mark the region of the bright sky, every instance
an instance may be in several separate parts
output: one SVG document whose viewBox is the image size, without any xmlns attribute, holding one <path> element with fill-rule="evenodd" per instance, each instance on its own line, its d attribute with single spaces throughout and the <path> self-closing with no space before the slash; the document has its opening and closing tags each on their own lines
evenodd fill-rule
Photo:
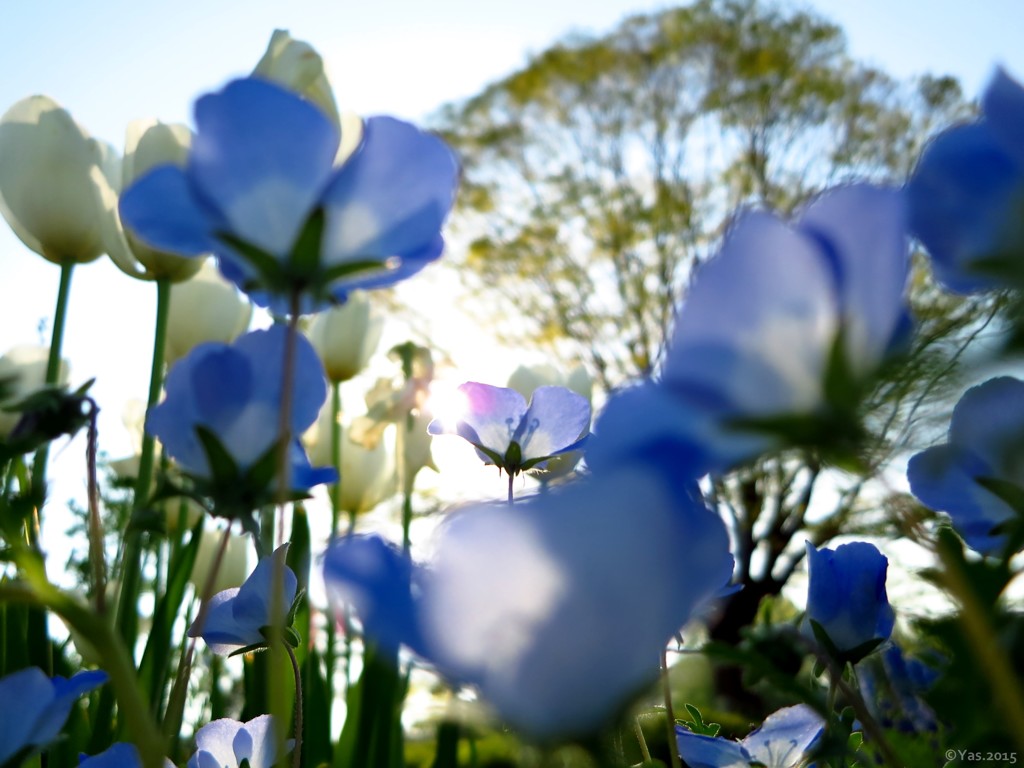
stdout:
<svg viewBox="0 0 1024 768">
<path fill-rule="evenodd" d="M 0 50 L 0 111 L 29 94 L 46 93 L 66 107 L 91 134 L 121 147 L 125 124 L 140 117 L 188 122 L 193 98 L 253 69 L 275 28 L 283 28 L 314 45 L 328 62 L 341 108 L 364 114 L 385 112 L 416 120 L 446 101 L 474 94 L 481 86 L 524 63 L 529 52 L 537 52 L 572 28 L 603 32 L 629 13 L 656 10 L 666 4 L 627 0 L 380 0 L 376 3 L 317 0 L 179 0 L 173 4 L 131 0 L 1 0 L 3 16 Z M 1024 78 L 1024 2 L 1020 0 L 819 0 L 798 4 L 818 11 L 846 27 L 853 55 L 899 76 L 945 71 L 960 77 L 968 94 L 977 94 L 997 61 Z M 105 409 L 101 422 L 101 447 L 116 457 L 128 451 L 128 440 L 119 423 L 124 397 L 145 395 L 155 299 L 155 287 L 123 276 L 105 259 L 76 269 L 65 348 L 76 384 L 97 375 L 94 394 Z M 52 314 L 59 269 L 27 250 L 0 222 L 0 353 L 15 344 L 49 342 L 38 326 Z M 501 384 L 520 359 L 494 352 L 494 343 L 455 316 L 438 315 L 434 329 L 440 344 L 460 351 L 466 378 L 480 378 Z M 55 501 L 84 496 L 80 483 L 56 489 Z M 71 446 L 56 461 L 81 466 L 79 448 Z M 437 281 L 426 280 L 421 290 L 437 290 Z"/>
</svg>

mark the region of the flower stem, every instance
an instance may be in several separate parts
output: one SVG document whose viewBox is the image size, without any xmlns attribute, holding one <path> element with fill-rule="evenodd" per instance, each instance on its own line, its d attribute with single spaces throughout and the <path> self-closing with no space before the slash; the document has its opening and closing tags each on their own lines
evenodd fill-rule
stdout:
<svg viewBox="0 0 1024 768">
<path fill-rule="evenodd" d="M 130 655 L 133 659 L 137 631 L 138 614 L 136 605 L 141 574 L 142 545 L 141 530 L 130 525 L 125 535 L 122 563 L 121 588 L 117 619 L 119 629 Z M 170 304 L 171 283 L 165 279 L 156 281 L 157 293 L 157 304 L 149 388 L 147 400 L 147 412 L 158 402 L 163 382 L 164 360 Z M 141 510 L 149 495 L 155 450 L 155 438 L 144 430 L 138 471 L 133 496 L 133 516 Z"/>
<path fill-rule="evenodd" d="M 295 684 L 295 728 L 294 732 L 295 742 L 292 757 L 293 768 L 301 768 L 301 754 L 303 739 L 303 708 L 302 685 L 300 668 L 294 651 L 289 645 L 285 644 L 286 650 L 292 666 Z"/>
<path fill-rule="evenodd" d="M 669 677 L 669 668 L 667 662 L 667 651 L 663 648 L 661 654 L 662 683 L 666 716 L 667 743 L 672 768 L 682 768 L 681 759 L 676 747 L 675 720 L 671 694 L 671 685 Z"/>
<path fill-rule="evenodd" d="M 653 761 L 638 717 L 634 719 L 634 729 L 642 755 L 644 763 L 649 763 Z"/>
<path fill-rule="evenodd" d="M 331 502 L 331 528 L 328 541 L 333 542 L 337 536 L 342 512 L 341 505 L 341 429 L 340 419 L 342 410 L 340 382 L 331 382 L 331 428 L 330 432 L 332 465 L 338 472 L 338 479 L 329 490 Z M 336 647 L 336 623 L 330 615 L 326 624 L 326 643 L 324 660 L 327 695 L 327 701 L 334 702 L 334 674 L 337 660 Z M 343 618 L 345 623 L 346 695 L 349 677 L 347 667 L 350 656 L 350 636 L 347 608 Z M 326 713 L 328 720 L 328 731 L 330 731 L 330 711 Z"/>
<path fill-rule="evenodd" d="M 62 264 L 47 364 L 45 385 L 55 385 L 59 378 L 61 363 L 61 356 L 73 268 L 73 263 Z M 37 450 L 34 458 L 32 476 L 33 497 L 36 504 L 36 525 L 29 528 L 30 542 L 34 547 L 38 547 L 38 526 L 46 493 L 46 480 L 49 449 L 49 443 Z"/>
<path fill-rule="evenodd" d="M 512 505 L 514 500 L 514 491 L 513 486 L 514 480 L 514 476 L 512 473 L 508 473 L 508 486 L 507 501 L 509 505 Z"/>
</svg>

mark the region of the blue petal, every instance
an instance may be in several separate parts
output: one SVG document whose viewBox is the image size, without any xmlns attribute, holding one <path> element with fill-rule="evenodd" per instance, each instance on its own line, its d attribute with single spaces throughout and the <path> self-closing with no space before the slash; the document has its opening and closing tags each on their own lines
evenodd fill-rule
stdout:
<svg viewBox="0 0 1024 768">
<path fill-rule="evenodd" d="M 888 561 L 873 545 L 863 542 L 854 542 L 839 546 L 834 551 L 825 547 L 817 551 L 809 542 L 807 548 L 809 579 L 807 606 L 807 618 L 820 624 L 839 651 L 849 651 L 874 639 L 889 639 L 894 623 L 894 613 L 888 602 L 885 585 Z"/>
<path fill-rule="evenodd" d="M 105 751 L 97 755 L 81 759 L 79 764 L 80 768 L 141 768 L 141 760 L 137 749 L 133 744 L 123 743 L 116 743 Z"/>
<path fill-rule="evenodd" d="M 991 127 L 993 134 L 998 137 L 1004 150 L 1014 158 L 1019 166 L 1024 167 L 1024 137 L 1021 132 L 1024 128 L 1024 88 L 1012 78 L 1000 66 L 995 73 L 982 98 L 982 110 Z"/>
<path fill-rule="evenodd" d="M 824 733 L 825 721 L 815 710 L 804 704 L 800 704 L 779 710 L 768 716 L 761 727 L 749 734 L 742 742 L 752 761 L 758 761 L 764 764 L 765 768 L 790 768 L 801 764 L 801 760 L 814 746 Z"/>
<path fill-rule="evenodd" d="M 907 477 L 912 493 L 929 508 L 949 514 L 955 528 L 971 548 L 983 554 L 995 554 L 1004 546 L 1005 536 L 991 534 L 994 527 L 1015 517 L 1014 511 L 1001 499 L 976 482 L 975 477 L 991 477 L 996 474 L 989 465 L 967 449 L 943 443 L 913 456 L 908 463 Z"/>
<path fill-rule="evenodd" d="M 1003 287 L 1003 280 L 981 272 L 975 264 L 979 260 L 997 256 L 1002 240 L 1014 225 L 1013 199 L 1024 189 L 1024 170 L 1000 145 L 988 124 L 982 122 L 955 127 L 941 134 L 927 146 L 907 187 L 911 229 L 930 252 L 936 277 L 951 291 L 966 294 Z"/>
<path fill-rule="evenodd" d="M 389 286 L 413 276 L 429 264 L 439 258 L 444 250 L 445 244 L 442 236 L 438 235 L 420 250 L 407 253 L 395 264 L 392 260 L 387 263 L 387 271 L 367 273 L 363 276 L 355 276 L 334 284 L 331 290 L 333 297 L 339 302 L 344 302 L 350 292 L 357 289 L 368 290 Z"/>
<path fill-rule="evenodd" d="M 816 199 L 801 216 L 800 228 L 818 238 L 836 273 L 847 359 L 853 373 L 865 377 L 873 372 L 889 351 L 897 331 L 906 318 L 905 296 L 909 267 L 906 203 L 903 193 L 894 189 L 860 184 L 833 189 Z"/>
<path fill-rule="evenodd" d="M 432 421 L 427 430 L 431 434 L 457 434 L 473 444 L 484 447 L 504 456 L 527 410 L 527 404 L 523 396 L 514 390 L 476 382 L 467 382 L 459 386 L 459 390 L 465 397 L 465 408 L 456 424 L 443 423 L 439 420 Z"/>
<path fill-rule="evenodd" d="M 198 751 L 188 764 L 192 768 L 194 760 L 196 768 L 223 768 L 223 766 L 237 766 L 232 745 L 235 737 L 242 728 L 244 723 L 228 718 L 222 718 L 208 723 L 198 730 L 195 735 L 196 746 Z"/>
<path fill-rule="evenodd" d="M 324 578 L 333 600 L 353 604 L 368 636 L 388 653 L 396 653 L 400 645 L 404 645 L 429 658 L 419 629 L 418 608 L 412 593 L 414 567 L 402 552 L 379 537 L 358 535 L 343 537 L 329 548 L 324 558 Z"/>
<path fill-rule="evenodd" d="M 459 176 L 458 161 L 446 144 L 435 136 L 423 132 L 412 125 L 386 116 L 365 120 L 363 143 L 338 172 L 324 196 L 327 215 L 323 260 L 325 264 L 334 265 L 356 260 L 414 256 L 422 263 L 425 249 L 433 251 L 442 225 L 453 204 Z"/>
<path fill-rule="evenodd" d="M 675 727 L 677 749 L 679 754 L 691 768 L 749 768 L 751 760 L 746 751 L 739 743 L 720 738 L 693 733 L 678 723 Z"/>
<path fill-rule="evenodd" d="M 108 675 L 104 672 L 98 670 L 77 672 L 70 680 L 59 676 L 52 679 L 52 700 L 44 711 L 42 716 L 34 725 L 32 736 L 32 744 L 43 745 L 55 739 L 65 723 L 76 700 L 85 694 L 97 688 L 108 680 Z"/>
<path fill-rule="evenodd" d="M 53 697 L 53 684 L 40 668 L 32 667 L 17 671 L 0 679 L 0 765 L 4 764 L 9 758 L 26 746 L 44 743 L 36 738 L 36 725 L 43 720 Z"/>
<path fill-rule="evenodd" d="M 194 106 L 197 132 L 192 145 L 187 172 L 199 197 L 222 216 L 227 228 L 238 237 L 276 256 L 286 256 L 316 205 L 331 176 L 339 139 L 336 128 L 318 108 L 291 92 L 258 78 L 231 81 L 221 92 L 201 97 Z"/>
<path fill-rule="evenodd" d="M 236 621 L 242 626 L 258 629 L 284 617 L 291 606 L 297 591 L 297 579 L 293 571 L 284 564 L 288 545 L 280 546 L 270 557 L 262 558 L 252 573 L 239 590 L 232 603 L 232 613 Z M 282 579 L 280 613 L 277 617 L 271 614 L 271 601 L 273 597 L 275 571 L 279 572 Z"/>
<path fill-rule="evenodd" d="M 968 390 L 954 407 L 949 430 L 949 442 L 968 450 L 988 465 L 992 474 L 1005 479 L 1024 484 L 1024 381 L 1005 376 L 991 379 Z"/>
<path fill-rule="evenodd" d="M 584 397 L 564 387 L 556 386 L 541 386 L 534 391 L 527 411 L 524 415 L 514 437 L 521 447 L 523 460 L 554 455 L 576 444 L 590 426 L 591 410 L 589 401 Z"/>
<path fill-rule="evenodd" d="M 327 395 L 327 384 L 321 361 L 315 350 L 304 334 L 297 333 L 294 338 L 294 364 L 292 370 L 292 407 L 290 424 L 293 434 L 302 434 L 315 422 Z M 253 371 L 262 371 L 263 375 L 255 376 L 253 397 L 274 404 L 279 411 L 282 395 L 282 372 L 284 365 L 285 347 L 288 334 L 287 326 L 277 324 L 265 330 L 248 333 L 237 340 L 234 347 L 247 357 Z"/>
<path fill-rule="evenodd" d="M 744 215 L 728 235 L 720 253 L 701 268 L 680 311 L 675 332 L 666 361 L 664 381 L 675 390 L 729 403 L 735 417 L 769 416 L 811 412 L 821 406 L 823 377 L 827 358 L 838 329 L 839 304 L 833 277 L 815 240 L 793 230 L 771 215 L 755 212 Z"/>
<path fill-rule="evenodd" d="M 163 165 L 155 168 L 140 178 L 119 197 L 119 213 L 123 225 L 149 246 L 159 250 L 190 256 L 211 252 L 218 246 L 213 235 L 221 223 L 216 212 L 211 210 L 195 197 L 183 170 L 174 165 Z"/>
</svg>

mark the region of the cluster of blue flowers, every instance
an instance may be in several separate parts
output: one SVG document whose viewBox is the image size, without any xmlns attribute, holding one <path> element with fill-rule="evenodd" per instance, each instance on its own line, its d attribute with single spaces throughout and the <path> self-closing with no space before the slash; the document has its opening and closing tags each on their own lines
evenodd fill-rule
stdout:
<svg viewBox="0 0 1024 768">
<path fill-rule="evenodd" d="M 340 617 L 354 610 L 366 639 L 394 661 L 405 648 L 455 687 L 472 687 L 500 719 L 527 737 L 544 742 L 591 736 L 658 677 L 661 653 L 686 623 L 705 616 L 732 590 L 734 564 L 727 527 L 702 496 L 699 483 L 764 455 L 796 447 L 840 459 L 858 446 L 862 401 L 882 369 L 906 350 L 914 331 L 906 299 L 912 238 L 926 245 L 940 280 L 956 292 L 1024 286 L 1024 89 L 1000 72 L 985 95 L 982 118 L 933 140 L 906 189 L 854 184 L 824 191 L 791 222 L 763 210 L 737 214 L 717 254 L 698 270 L 681 308 L 659 375 L 612 395 L 591 431 L 588 399 L 560 386 L 539 387 L 529 402 L 515 390 L 471 382 L 461 386 L 467 408 L 454 422 L 433 421 L 428 433 L 458 435 L 509 476 L 509 504 L 480 503 L 455 511 L 441 525 L 429 564 L 378 535 L 349 535 L 332 542 L 322 560 L 325 583 Z M 187 479 L 182 491 L 257 535 L 257 508 L 297 499 L 338 477 L 334 467 L 313 467 L 297 437 L 315 422 L 329 389 L 314 347 L 295 331 L 299 315 L 346 299 L 354 289 L 386 286 L 412 275 L 442 255 L 444 222 L 453 204 L 460 170 L 455 155 L 440 139 L 388 116 L 364 120 L 354 150 L 319 106 L 274 83 L 254 77 L 235 81 L 195 104 L 196 135 L 184 166 L 157 165 L 120 196 L 119 220 L 151 248 L 190 257 L 213 252 L 225 277 L 288 321 L 228 343 L 200 344 L 169 370 L 164 400 L 149 411 L 145 425 Z M 1008 557 L 1024 545 L 1024 382 L 1002 376 L 970 389 L 953 411 L 948 442 L 915 455 L 908 468 L 911 490 L 925 505 L 948 514 L 966 543 L 982 555 Z M 832 549 L 806 545 L 809 581 L 801 638 L 839 675 L 889 642 L 896 620 L 886 592 L 888 561 L 870 542 L 850 542 Z M 263 649 L 282 639 L 292 648 L 302 641 L 291 627 L 301 593 L 283 547 L 262 559 L 242 586 L 210 595 L 188 633 L 221 656 Z M 76 698 L 103 684 L 103 672 L 54 679 L 33 667 L 0 679 L 0 764 L 16 764 L 56 738 Z M 799 766 L 819 746 L 831 715 L 804 704 L 780 709 L 740 742 L 676 727 L 677 749 L 690 766 Z M 198 729 L 189 768 L 268 767 L 299 744 L 283 743 L 270 715 L 248 721 L 218 719 Z M 512 502 L 511 478 L 582 448 L 587 470 L 565 485 Z M 95 767 L 142 764 L 134 745 L 118 744 L 81 764 Z"/>
</svg>

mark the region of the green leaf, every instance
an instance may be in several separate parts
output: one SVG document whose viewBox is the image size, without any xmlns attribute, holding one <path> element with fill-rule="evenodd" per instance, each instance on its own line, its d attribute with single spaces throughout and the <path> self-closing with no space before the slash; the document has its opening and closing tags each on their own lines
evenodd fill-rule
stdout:
<svg viewBox="0 0 1024 768">
<path fill-rule="evenodd" d="M 232 456 L 227 451 L 214 433 L 204 426 L 196 425 L 195 431 L 203 449 L 207 460 L 213 482 L 218 485 L 236 482 L 239 476 L 238 466 Z"/>
<path fill-rule="evenodd" d="M 288 261 L 289 273 L 299 281 L 315 284 L 317 275 L 320 270 L 320 261 L 322 240 L 325 223 L 325 213 L 323 207 L 317 207 L 307 220 L 293 246 Z"/>
</svg>

